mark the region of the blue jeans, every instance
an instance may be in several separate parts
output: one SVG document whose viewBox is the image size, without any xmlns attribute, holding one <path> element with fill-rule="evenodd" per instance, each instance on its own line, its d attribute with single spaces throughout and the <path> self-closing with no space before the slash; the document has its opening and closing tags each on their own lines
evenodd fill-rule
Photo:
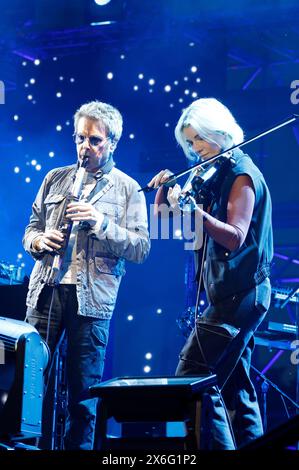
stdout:
<svg viewBox="0 0 299 470">
<path fill-rule="evenodd" d="M 89 450 L 93 449 L 97 399 L 89 398 L 89 387 L 101 381 L 104 365 L 106 348 L 108 341 L 110 320 L 81 316 L 77 315 L 78 307 L 76 293 L 76 287 L 72 285 L 60 285 L 54 289 L 54 296 L 49 326 L 48 345 L 53 353 L 62 332 L 65 328 L 67 340 L 67 350 L 66 359 L 68 394 L 68 414 L 66 422 L 66 430 L 64 440 L 64 447 L 68 450 L 76 449 Z M 50 303 L 52 296 L 52 288 L 45 286 L 38 301 L 37 309 L 27 308 L 26 320 L 37 329 L 42 337 L 46 339 Z"/>
<path fill-rule="evenodd" d="M 217 305 L 209 305 L 195 326 L 181 352 L 178 366 L 176 372 L 177 376 L 194 375 L 210 372 L 216 372 L 218 380 L 218 387 L 213 387 L 204 394 L 202 403 L 203 410 L 201 426 L 203 430 L 201 438 L 201 448 L 206 449 L 232 450 L 241 446 L 262 435 L 263 431 L 261 416 L 255 389 L 250 377 L 250 365 L 254 342 L 253 334 L 265 316 L 270 304 L 271 292 L 270 282 L 266 279 L 263 283 L 248 291 L 234 296 Z"/>
</svg>

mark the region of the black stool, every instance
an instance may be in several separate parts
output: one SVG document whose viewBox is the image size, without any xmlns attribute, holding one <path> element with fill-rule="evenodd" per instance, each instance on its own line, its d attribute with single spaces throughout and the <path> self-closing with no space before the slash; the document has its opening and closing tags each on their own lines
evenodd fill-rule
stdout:
<svg viewBox="0 0 299 470">
<path fill-rule="evenodd" d="M 90 387 L 90 396 L 101 398 L 96 426 L 95 449 L 155 449 L 159 448 L 195 450 L 200 448 L 200 435 L 202 404 L 202 399 L 206 390 L 217 383 L 215 374 L 206 374 L 206 375 L 182 377 L 120 377 L 109 380 Z M 107 433 L 107 420 L 112 417 L 118 422 L 174 422 L 183 421 L 186 426 L 186 436 L 182 438 L 141 437 L 131 438 L 108 438 Z M 190 426 L 190 415 L 195 418 L 191 423 L 197 423 Z"/>
</svg>

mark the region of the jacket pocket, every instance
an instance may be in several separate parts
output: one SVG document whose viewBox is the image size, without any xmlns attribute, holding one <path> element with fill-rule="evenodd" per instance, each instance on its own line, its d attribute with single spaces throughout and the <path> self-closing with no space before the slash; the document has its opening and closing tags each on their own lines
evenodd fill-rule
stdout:
<svg viewBox="0 0 299 470">
<path fill-rule="evenodd" d="M 96 210 L 97 209 L 103 214 L 110 220 L 115 223 L 119 225 L 124 226 L 126 225 L 127 216 L 126 211 L 126 207 L 123 205 L 116 203 L 99 200 L 95 205 Z"/>
<path fill-rule="evenodd" d="M 58 216 L 62 201 L 64 201 L 66 196 L 64 194 L 50 193 L 46 196 L 44 203 L 46 207 L 47 217 L 46 215 L 47 225 L 48 228 L 52 228 L 55 226 Z"/>
<path fill-rule="evenodd" d="M 50 193 L 46 196 L 44 203 L 47 204 L 53 204 L 60 203 L 64 198 L 65 200 L 65 196 L 64 194 Z"/>
<path fill-rule="evenodd" d="M 106 257 L 95 257 L 94 259 L 95 263 L 96 271 L 100 273 L 108 274 L 117 276 L 121 276 L 125 274 L 124 262 L 125 261 L 119 258 L 117 259 Z"/>
<path fill-rule="evenodd" d="M 101 203 L 101 201 L 99 201 L 98 205 L 96 204 L 95 206 L 100 212 L 106 216 L 111 220 L 114 222 L 116 222 L 118 221 L 119 213 L 118 206 L 111 203 L 112 204 L 106 203 Z"/>
<path fill-rule="evenodd" d="M 102 257 L 95 257 L 90 271 L 90 279 L 92 279 L 94 300 L 93 303 L 101 310 L 103 310 L 104 306 L 112 313 L 116 300 L 118 291 L 121 280 L 121 272 L 118 265 L 117 259 Z"/>
</svg>

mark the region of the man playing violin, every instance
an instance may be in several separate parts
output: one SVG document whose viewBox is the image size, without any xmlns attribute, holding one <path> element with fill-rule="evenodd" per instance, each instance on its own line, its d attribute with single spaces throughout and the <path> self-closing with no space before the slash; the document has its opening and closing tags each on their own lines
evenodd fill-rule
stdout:
<svg viewBox="0 0 299 470">
<path fill-rule="evenodd" d="M 201 437 L 201 447 L 207 449 L 236 449 L 264 434 L 256 392 L 249 374 L 254 341 L 253 334 L 267 313 L 271 300 L 270 267 L 273 254 L 273 244 L 271 214 L 271 199 L 264 177 L 248 155 L 237 148 L 232 153 L 234 163 L 227 166 L 207 204 L 195 204 L 195 213 L 203 218 L 203 226 L 206 237 L 205 258 L 202 276 L 209 307 L 196 319 L 195 326 L 181 352 L 176 372 L 177 376 L 192 375 L 209 372 L 217 372 L 218 385 L 211 388 L 205 400 L 209 424 Z M 193 102 L 183 112 L 175 128 L 175 137 L 188 159 L 194 162 L 206 160 L 243 141 L 243 132 L 226 106 L 214 98 L 203 98 Z M 164 202 L 177 209 L 181 188 L 177 183 L 167 188 L 167 182 L 172 174 L 169 170 L 162 170 L 147 185 L 158 189 L 155 202 L 159 206 Z"/>
</svg>

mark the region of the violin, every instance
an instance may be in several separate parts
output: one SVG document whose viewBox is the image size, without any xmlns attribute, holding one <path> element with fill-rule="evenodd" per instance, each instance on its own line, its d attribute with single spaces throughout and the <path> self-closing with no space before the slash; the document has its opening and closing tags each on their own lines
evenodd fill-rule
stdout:
<svg viewBox="0 0 299 470">
<path fill-rule="evenodd" d="M 228 152 L 214 160 L 209 161 L 207 165 L 203 168 L 204 162 L 201 167 L 193 170 L 181 191 L 181 193 L 178 199 L 178 204 L 181 210 L 194 210 L 194 204 L 202 204 L 206 208 L 217 195 L 219 193 L 222 182 L 229 168 L 235 165 L 235 161 L 229 152 Z"/>
</svg>

